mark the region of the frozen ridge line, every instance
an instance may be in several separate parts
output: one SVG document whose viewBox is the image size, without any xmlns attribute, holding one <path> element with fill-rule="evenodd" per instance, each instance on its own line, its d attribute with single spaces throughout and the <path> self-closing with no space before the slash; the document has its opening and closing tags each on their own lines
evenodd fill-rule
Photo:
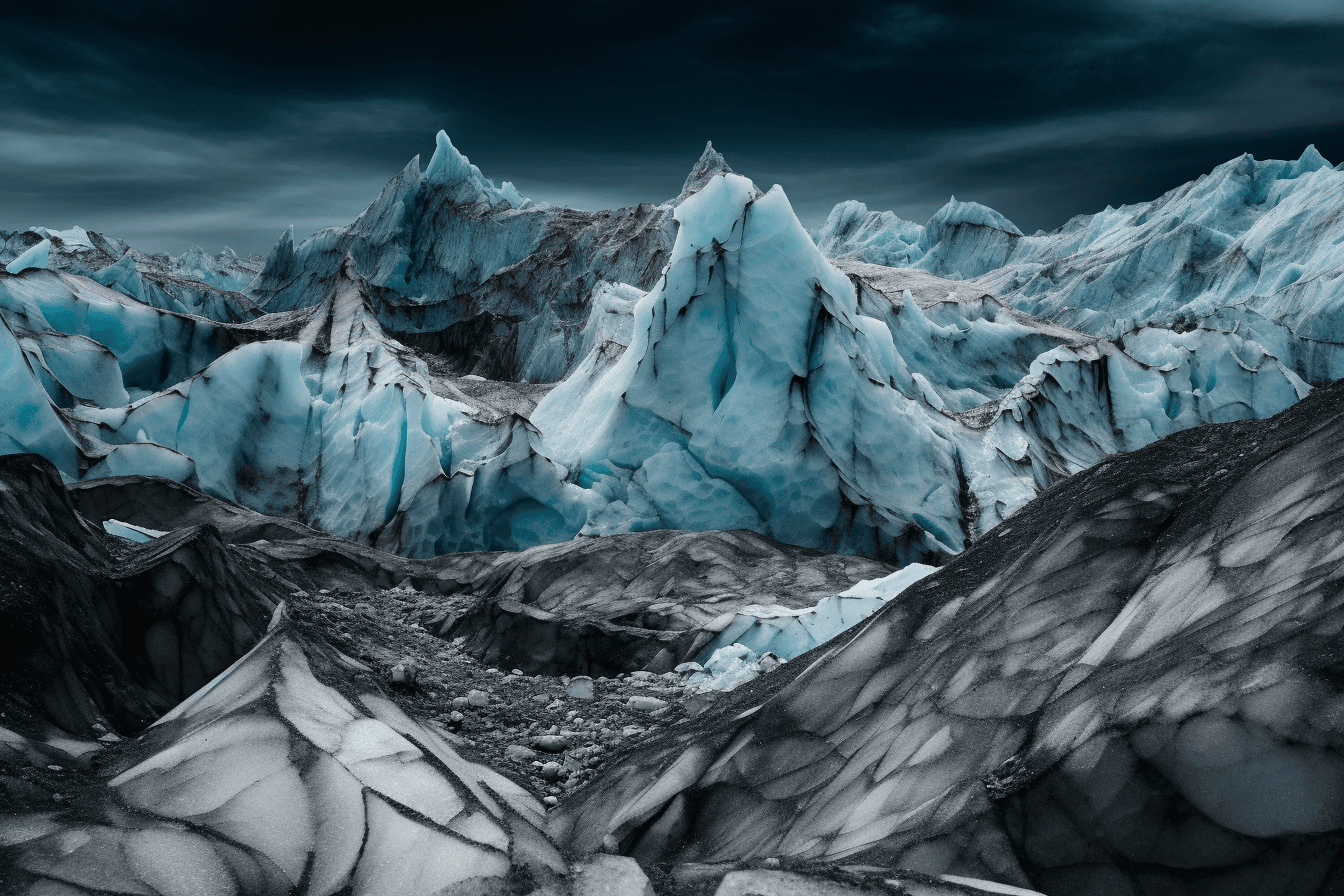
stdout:
<svg viewBox="0 0 1344 896">
<path fill-rule="evenodd" d="M 383 324 L 388 299 L 348 253 L 333 273 L 307 282 L 323 288 L 320 304 L 227 324 L 153 306 L 69 271 L 32 269 L 0 277 L 0 347 L 14 386 L 0 405 L 3 450 L 41 452 L 71 480 L 130 474 L 162 475 L 240 504 L 415 557 L 457 550 L 514 550 L 571 538 L 655 529 L 752 529 L 788 543 L 912 562 L 941 561 L 1051 484 L 1104 458 L 1198 424 L 1268 416 L 1306 395 L 1307 386 L 1252 338 L 1207 326 L 1184 331 L 1148 325 L 1109 341 L 1034 319 L 965 284 L 923 272 L 826 261 L 796 219 L 781 189 L 762 194 L 707 148 L 703 184 L 677 206 L 662 206 L 677 234 L 662 274 L 650 290 L 595 280 L 583 326 L 563 327 L 568 346 L 585 352 L 562 383 L 509 412 L 470 396 L 483 381 L 443 374 L 442 356 L 389 336 Z M 444 200 L 444 219 L 489 229 L 513 216 L 565 213 L 489 206 L 469 164 L 453 162 L 454 180 L 428 189 L 470 190 L 470 205 Z M 365 223 L 397 219 L 414 193 L 414 208 L 430 211 L 414 162 L 342 239 L 385 232 Z"/>
<path fill-rule="evenodd" d="M 1247 153 L 1152 201 L 1077 217 L 1052 233 L 1024 235 L 1003 216 L 975 203 L 949 202 L 924 227 L 852 201 L 837 204 L 815 238 L 828 258 L 862 261 L 892 267 L 910 267 L 973 282 L 975 287 L 1000 297 L 1019 310 L 1102 336 L 1115 337 L 1136 326 L 1205 326 L 1233 331 L 1258 342 L 1308 382 L 1324 382 L 1344 375 L 1340 334 L 1344 327 L 1344 224 L 1335 211 L 1344 200 L 1344 174 L 1309 145 L 1297 161 L 1257 161 Z"/>
</svg>

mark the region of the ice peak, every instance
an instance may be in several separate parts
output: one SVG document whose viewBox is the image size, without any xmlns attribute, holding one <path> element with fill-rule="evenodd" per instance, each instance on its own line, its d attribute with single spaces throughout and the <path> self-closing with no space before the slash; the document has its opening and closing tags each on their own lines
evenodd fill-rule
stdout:
<svg viewBox="0 0 1344 896">
<path fill-rule="evenodd" d="M 711 142 L 707 141 L 704 151 L 689 174 L 678 197 L 674 200 L 673 205 L 679 204 L 692 194 L 702 188 L 709 179 L 719 174 L 729 174 L 734 173 L 727 163 L 723 155 L 714 149 Z"/>
<path fill-rule="evenodd" d="M 972 225 L 1002 231 L 1015 236 L 1022 236 L 1021 231 L 1008 219 L 993 209 L 972 201 L 962 202 L 953 197 L 930 219 L 925 231 L 926 243 L 931 246 L 948 229 L 963 225 Z"/>
<path fill-rule="evenodd" d="M 429 182 L 442 183 L 449 183 L 469 178 L 471 174 L 471 163 L 453 144 L 444 130 L 439 130 L 436 136 L 436 147 L 429 163 L 424 172 L 424 179 Z"/>
<path fill-rule="evenodd" d="M 4 267 L 9 274 L 18 274 L 25 270 L 34 268 L 41 269 L 47 267 L 51 243 L 50 238 L 45 238 L 25 251 Z"/>
<path fill-rule="evenodd" d="M 423 183 L 451 187 L 453 199 L 462 203 L 481 202 L 494 206 L 504 203 L 513 208 L 525 208 L 532 203 L 521 195 L 511 183 L 504 182 L 498 187 L 483 175 L 478 167 L 470 163 L 469 159 L 454 146 L 445 131 L 441 130 L 436 134 L 436 149 L 423 174 Z M 418 158 L 412 162 L 418 166 Z M 404 174 L 411 169 L 409 164 Z"/>
<path fill-rule="evenodd" d="M 1313 144 L 1309 144 L 1292 166 L 1294 175 L 1306 174 L 1317 170 L 1328 169 L 1332 167 L 1331 163 L 1326 160 Z"/>
</svg>

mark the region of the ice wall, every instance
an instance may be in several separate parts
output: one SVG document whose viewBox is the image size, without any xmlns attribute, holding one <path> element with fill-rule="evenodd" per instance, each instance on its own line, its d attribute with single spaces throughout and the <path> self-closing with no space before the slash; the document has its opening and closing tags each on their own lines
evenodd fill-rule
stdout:
<svg viewBox="0 0 1344 896">
<path fill-rule="evenodd" d="M 530 365 L 573 368 L 533 411 L 488 413 L 420 356 L 444 363 L 431 347 L 390 338 L 383 320 L 413 308 L 366 279 L 352 256 L 315 282 L 323 289 L 320 304 L 229 325 L 163 307 L 150 293 L 128 297 L 145 278 L 129 251 L 96 277 L 116 269 L 119 291 L 65 271 L 0 272 L 0 305 L 16 379 L 0 429 L 4 451 L 40 451 L 72 479 L 137 473 L 167 476 L 252 508 L 415 556 L 458 550 L 515 549 L 588 535 L 657 529 L 753 529 L 789 543 L 874 556 L 895 562 L 942 561 L 1053 483 L 1119 451 L 1130 451 L 1186 426 L 1271 415 L 1306 395 L 1307 386 L 1249 332 L 1217 320 L 1193 327 L 1138 326 L 1104 339 L 1026 315 L 967 281 L 851 261 L 829 264 L 794 217 L 781 189 L 763 193 L 711 157 L 674 214 L 677 238 L 664 273 L 649 291 L 601 279 L 565 319 L 550 305 L 513 329 L 499 317 L 490 332 Z M 960 203 L 943 217 L 947 241 L 968 227 L 1022 239 L 982 208 Z M 412 169 L 365 214 L 371 221 L 406 211 L 398 195 L 424 180 Z M 534 211 L 476 197 L 477 218 L 449 203 L 452 218 L 480 222 Z M 297 251 L 285 240 L 272 256 L 272 269 L 300 271 Z M 483 331 L 455 331 L 465 346 Z M 89 243 L 117 247 L 91 233 Z"/>
</svg>

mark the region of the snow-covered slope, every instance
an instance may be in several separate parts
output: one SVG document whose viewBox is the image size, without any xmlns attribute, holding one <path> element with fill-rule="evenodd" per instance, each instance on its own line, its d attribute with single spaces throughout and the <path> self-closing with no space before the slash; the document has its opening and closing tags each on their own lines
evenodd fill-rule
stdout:
<svg viewBox="0 0 1344 896">
<path fill-rule="evenodd" d="M 1024 236 L 1000 214 L 973 203 L 950 202 L 923 227 L 848 201 L 837 206 L 815 236 L 827 257 L 854 259 L 887 266 L 910 266 L 961 279 L 974 279 L 976 287 L 1006 300 L 1017 309 L 1098 335 L 1114 336 L 1133 325 L 1149 323 L 1182 327 L 1201 322 L 1253 338 L 1309 382 L 1324 382 L 1344 374 L 1340 335 L 1344 326 L 1344 220 L 1337 212 L 1344 202 L 1344 171 L 1334 169 L 1310 146 L 1297 161 L 1256 161 L 1247 154 L 1153 201 L 1075 218 L 1053 233 Z"/>
</svg>

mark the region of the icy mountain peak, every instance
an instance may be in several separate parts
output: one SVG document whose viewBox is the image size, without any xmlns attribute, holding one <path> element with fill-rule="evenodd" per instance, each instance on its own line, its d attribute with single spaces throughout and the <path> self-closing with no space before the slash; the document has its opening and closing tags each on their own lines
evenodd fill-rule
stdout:
<svg viewBox="0 0 1344 896">
<path fill-rule="evenodd" d="M 47 267 L 51 245 L 50 238 L 44 239 L 21 254 L 6 266 L 5 270 L 11 274 L 17 274 L 25 270 L 35 268 L 41 269 Z"/>
<path fill-rule="evenodd" d="M 1022 236 L 1022 232 L 1008 219 L 993 209 L 972 201 L 968 202 L 958 201 L 953 195 L 949 200 L 930 220 L 926 226 L 924 238 L 926 246 L 933 246 L 944 231 L 964 225 L 984 227 L 1005 232 L 1015 236 Z"/>
<path fill-rule="evenodd" d="M 1314 144 L 1309 144 L 1293 166 L 1295 176 L 1333 167 L 1331 163 L 1323 157 Z"/>
<path fill-rule="evenodd" d="M 705 149 L 688 176 L 680 193 L 673 203 L 675 205 L 679 204 L 692 194 L 699 190 L 714 176 L 718 174 L 729 174 L 734 173 L 727 163 L 723 155 L 714 149 L 711 142 L 707 141 Z"/>
<path fill-rule="evenodd" d="M 294 228 L 291 224 L 282 234 L 266 259 L 262 269 L 250 289 L 269 276 L 279 281 L 284 282 L 292 279 L 295 273 L 296 263 Z"/>
<path fill-rule="evenodd" d="M 471 178 L 473 167 L 469 161 L 453 144 L 445 131 L 439 130 L 436 136 L 436 148 L 424 173 L 425 179 L 431 182 L 448 183 Z M 479 178 L 479 169 L 475 172 Z"/>
<path fill-rule="evenodd" d="M 454 146 L 445 131 L 440 130 L 436 136 L 436 149 L 423 175 L 424 183 L 452 187 L 451 194 L 455 200 L 463 203 L 478 202 L 493 206 L 503 203 L 513 208 L 524 208 L 531 204 L 529 200 L 523 198 L 511 183 L 503 182 L 498 188 Z"/>
</svg>

